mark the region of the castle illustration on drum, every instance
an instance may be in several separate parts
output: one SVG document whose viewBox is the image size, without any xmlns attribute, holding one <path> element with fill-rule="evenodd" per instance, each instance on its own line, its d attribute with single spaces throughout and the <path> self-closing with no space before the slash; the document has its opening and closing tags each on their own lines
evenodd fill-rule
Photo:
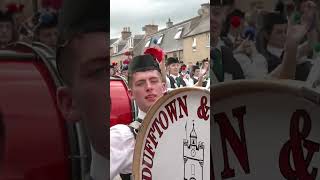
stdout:
<svg viewBox="0 0 320 180">
<path fill-rule="evenodd" d="M 183 150 L 184 170 L 184 180 L 203 180 L 203 175 L 204 155 L 204 151 L 205 147 L 203 142 L 199 141 L 198 145 L 197 142 L 198 138 L 194 125 L 194 120 L 193 122 L 193 126 L 189 136 L 189 141 L 187 136 L 186 139 L 183 139 Z M 186 134 L 187 132 L 187 128 L 185 128 Z"/>
</svg>

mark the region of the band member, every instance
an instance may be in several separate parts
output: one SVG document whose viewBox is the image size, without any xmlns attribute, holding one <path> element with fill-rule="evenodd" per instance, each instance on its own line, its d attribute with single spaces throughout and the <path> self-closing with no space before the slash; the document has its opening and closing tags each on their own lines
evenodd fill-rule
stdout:
<svg viewBox="0 0 320 180">
<path fill-rule="evenodd" d="M 90 179 L 95 180 L 104 180 L 109 179 L 108 174 L 108 164 L 109 154 L 107 147 L 109 143 L 109 125 L 108 112 L 109 98 L 108 69 L 108 44 L 107 39 L 109 35 L 109 25 L 107 21 L 109 15 L 106 10 L 108 7 L 108 1 L 64 0 L 63 5 L 59 19 L 57 56 L 57 67 L 60 75 L 64 82 L 64 86 L 57 88 L 57 102 L 60 110 L 65 119 L 70 123 L 74 123 L 80 121 L 84 126 L 91 145 L 91 158 Z"/>
<path fill-rule="evenodd" d="M 212 36 L 211 41 L 212 47 L 210 52 L 211 64 L 211 69 L 212 71 L 210 79 L 212 80 L 211 85 L 218 82 L 223 82 L 227 80 L 243 79 L 244 75 L 240 65 L 233 57 L 232 49 L 228 48 L 223 42 L 220 38 L 221 31 L 223 23 L 225 20 L 225 7 L 227 4 L 227 2 L 223 0 L 214 0 L 211 5 L 211 9 L 210 28 Z"/>
<path fill-rule="evenodd" d="M 169 57 L 167 60 L 166 66 L 168 71 L 167 80 L 167 86 L 172 89 L 182 87 L 186 87 L 187 85 L 186 83 L 179 73 L 180 65 L 179 61 L 178 59 L 173 57 Z"/>
<path fill-rule="evenodd" d="M 128 70 L 128 78 L 129 94 L 132 100 L 136 100 L 135 101 L 139 109 L 138 117 L 136 117 L 134 122 L 130 124 L 130 126 L 118 124 L 110 128 L 110 175 L 112 179 L 119 174 L 121 174 L 122 179 L 130 179 L 130 175 L 129 175 L 132 171 L 132 167 L 133 155 L 135 143 L 135 136 L 139 127 L 145 116 L 148 109 L 166 92 L 165 84 L 162 80 L 162 77 L 160 67 L 157 61 L 150 55 L 141 55 L 133 58 L 129 65 Z"/>
<path fill-rule="evenodd" d="M 198 65 L 194 65 L 192 68 L 192 77 L 191 78 L 193 82 L 193 84 L 196 84 L 198 81 L 199 76 L 200 72 L 200 67 Z"/>
<path fill-rule="evenodd" d="M 5 48 L 8 44 L 15 41 L 16 39 L 16 29 L 14 21 L 13 13 L 9 12 L 11 11 L 5 12 L 0 11 L 0 49 L 1 49 Z"/>
<path fill-rule="evenodd" d="M 46 12 L 41 15 L 40 14 L 39 23 L 37 26 L 35 34 L 36 36 L 36 40 L 44 44 L 53 49 L 57 48 L 56 47 L 57 39 L 57 24 L 58 22 L 57 15 L 53 13 Z"/>
</svg>

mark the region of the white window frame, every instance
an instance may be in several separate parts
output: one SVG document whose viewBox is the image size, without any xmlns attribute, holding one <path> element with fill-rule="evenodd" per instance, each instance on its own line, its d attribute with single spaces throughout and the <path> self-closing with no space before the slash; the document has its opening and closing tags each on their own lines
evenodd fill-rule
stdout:
<svg viewBox="0 0 320 180">
<path fill-rule="evenodd" d="M 162 43 L 163 37 L 165 35 L 162 34 L 157 41 L 157 45 L 160 45 Z"/>
<path fill-rule="evenodd" d="M 210 32 L 209 34 L 208 32 L 207 37 L 208 42 L 206 47 L 209 48 L 210 48 Z"/>
<path fill-rule="evenodd" d="M 151 43 L 151 39 L 152 38 L 148 39 L 147 44 L 146 42 L 145 47 L 149 47 Z"/>
<path fill-rule="evenodd" d="M 129 40 L 129 48 L 133 48 L 133 38 L 132 36 Z"/>
<path fill-rule="evenodd" d="M 183 36 L 182 35 L 183 27 L 179 27 L 181 28 L 178 28 L 178 30 L 174 37 L 174 39 L 178 40 L 179 39 Z"/>
<path fill-rule="evenodd" d="M 196 37 L 193 37 L 193 41 L 192 46 L 193 51 L 196 51 L 197 44 L 197 40 Z"/>
<path fill-rule="evenodd" d="M 117 43 L 114 47 L 114 53 L 118 53 L 118 45 Z"/>
</svg>

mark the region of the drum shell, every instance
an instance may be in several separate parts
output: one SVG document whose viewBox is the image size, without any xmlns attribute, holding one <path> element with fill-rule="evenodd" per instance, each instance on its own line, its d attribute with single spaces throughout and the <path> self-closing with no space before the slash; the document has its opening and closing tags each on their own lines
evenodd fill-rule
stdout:
<svg viewBox="0 0 320 180">
<path fill-rule="evenodd" d="M 58 109 L 55 95 L 59 80 L 52 67 L 48 67 L 48 64 L 38 56 L 28 47 L 24 47 L 22 51 L 17 50 L 6 55 L 0 54 L 0 111 L 2 115 L 2 142 L 0 149 L 0 180 L 19 179 L 66 179 L 64 180 L 73 179 L 72 174 L 71 147 L 67 122 L 62 117 Z"/>
<path fill-rule="evenodd" d="M 111 104 L 110 123 L 110 127 L 111 127 L 117 124 L 128 124 L 132 122 L 133 121 L 133 117 L 135 113 L 136 112 L 134 103 L 131 100 L 128 93 L 128 89 L 127 84 L 125 80 L 121 78 L 116 78 L 112 77 L 110 80 L 110 88 Z"/>
</svg>

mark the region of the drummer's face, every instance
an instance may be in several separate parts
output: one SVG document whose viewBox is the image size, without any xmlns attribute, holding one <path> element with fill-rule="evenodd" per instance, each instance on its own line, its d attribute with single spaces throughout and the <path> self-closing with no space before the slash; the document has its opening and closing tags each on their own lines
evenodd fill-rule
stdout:
<svg viewBox="0 0 320 180">
<path fill-rule="evenodd" d="M 161 97 L 162 97 L 165 91 L 165 85 L 161 80 L 161 74 L 156 70 L 148 70 L 150 71 L 140 72 L 135 72 L 132 76 L 132 86 L 129 92 L 130 95 L 132 100 L 135 100 L 140 110 L 144 111 L 142 112 L 147 112 L 150 107 Z"/>
<path fill-rule="evenodd" d="M 13 33 L 13 26 L 11 22 L 0 22 L 0 44 L 5 44 L 9 43 L 12 39 Z"/>
<path fill-rule="evenodd" d="M 213 36 L 212 37 L 214 42 L 217 41 L 217 40 L 220 35 L 223 22 L 225 15 L 225 9 L 221 7 L 211 7 L 210 18 L 210 26 L 211 34 L 213 34 Z"/>
<path fill-rule="evenodd" d="M 109 93 L 109 89 L 107 83 L 109 74 L 107 66 L 108 66 L 108 61 L 107 57 L 108 53 L 108 48 L 106 40 L 108 34 L 101 32 L 89 33 L 76 38 L 68 45 L 72 51 L 72 56 L 68 59 L 62 59 L 72 61 L 72 79 L 71 77 L 72 84 L 58 89 L 57 93 L 59 106 L 65 118 L 71 121 L 77 121 L 82 120 L 94 149 L 100 154 L 107 157 L 107 149 L 106 147 L 108 143 L 109 137 L 108 131 L 105 125 L 109 122 L 107 112 L 108 106 L 107 108 Z"/>
</svg>

